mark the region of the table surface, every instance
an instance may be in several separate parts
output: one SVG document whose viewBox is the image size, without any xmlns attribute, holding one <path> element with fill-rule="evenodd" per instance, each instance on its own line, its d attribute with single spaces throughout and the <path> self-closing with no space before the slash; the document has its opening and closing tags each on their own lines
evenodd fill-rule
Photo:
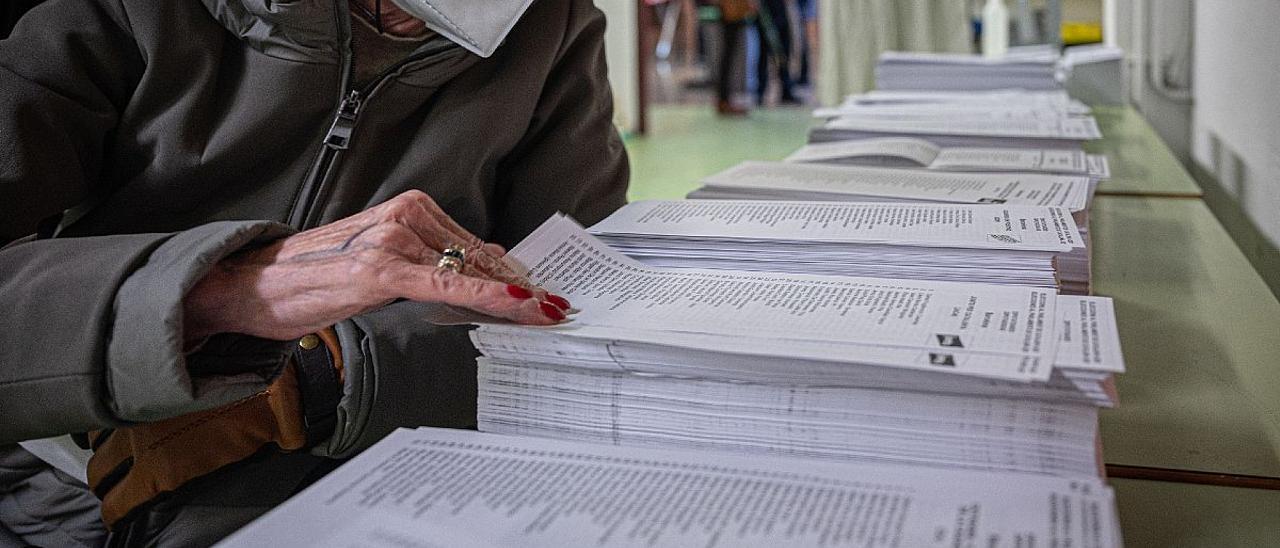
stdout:
<svg viewBox="0 0 1280 548">
<path fill-rule="evenodd" d="M 1094 107 L 1093 113 L 1104 136 L 1102 140 L 1086 143 L 1085 149 L 1091 153 L 1108 155 L 1113 178 L 1100 183 L 1097 190 L 1099 194 L 1159 196 L 1203 196 L 1199 186 L 1173 155 L 1146 120 L 1131 107 Z"/>
<path fill-rule="evenodd" d="M 1280 491 L 1122 479 L 1113 479 L 1109 482 L 1115 490 L 1120 522 L 1126 548 L 1160 547 L 1165 548 L 1200 547 L 1227 548 L 1253 548 L 1280 544 Z"/>
<path fill-rule="evenodd" d="M 632 182 L 628 198 L 633 201 L 648 199 L 682 199 L 689 192 L 699 187 L 701 179 L 748 160 L 781 160 L 805 144 L 808 130 L 815 122 L 807 108 L 756 109 L 747 117 L 736 118 L 716 116 L 710 105 L 667 105 L 655 110 L 651 125 L 652 136 L 627 138 L 626 143 L 629 155 Z"/>
<path fill-rule="evenodd" d="M 753 112 L 750 118 L 718 118 L 706 106 L 664 106 L 653 120 L 655 138 L 635 137 L 627 140 L 632 172 L 631 199 L 678 199 L 699 186 L 700 179 L 747 160 L 779 160 L 805 144 L 808 128 L 815 123 L 806 109 L 764 109 Z M 1164 196 L 1202 196 L 1202 191 L 1142 116 L 1130 107 L 1094 107 L 1093 113 L 1105 138 L 1085 145 L 1090 152 L 1108 155 L 1113 177 L 1099 184 L 1098 193 L 1103 194 Z"/>
<path fill-rule="evenodd" d="M 1098 196 L 1091 213 L 1095 294 L 1113 297 L 1128 371 L 1117 378 L 1120 406 L 1103 411 L 1101 425 L 1105 462 L 1113 464 L 1280 478 L 1280 304 L 1202 201 L 1192 199 Z"/>
</svg>

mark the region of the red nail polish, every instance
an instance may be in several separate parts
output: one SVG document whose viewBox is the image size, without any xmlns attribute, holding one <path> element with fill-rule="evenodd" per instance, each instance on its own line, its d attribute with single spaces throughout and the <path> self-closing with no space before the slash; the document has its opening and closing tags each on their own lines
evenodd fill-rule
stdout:
<svg viewBox="0 0 1280 548">
<path fill-rule="evenodd" d="M 539 307 L 543 314 L 552 319 L 557 321 L 561 321 L 565 319 L 565 316 L 560 309 L 550 303 L 544 301 L 539 303 Z"/>
<path fill-rule="evenodd" d="M 512 284 L 508 284 L 506 288 L 507 293 L 511 296 L 518 299 L 525 299 L 530 298 L 534 295 L 530 291 L 520 286 Z"/>
<path fill-rule="evenodd" d="M 571 307 L 571 303 L 564 298 L 553 294 L 548 294 L 546 298 L 547 301 L 553 304 L 562 310 L 569 310 Z"/>
</svg>

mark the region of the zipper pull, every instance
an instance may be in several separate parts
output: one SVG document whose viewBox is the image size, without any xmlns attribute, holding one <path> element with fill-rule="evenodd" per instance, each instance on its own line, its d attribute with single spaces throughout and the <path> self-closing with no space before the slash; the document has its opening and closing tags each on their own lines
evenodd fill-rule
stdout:
<svg viewBox="0 0 1280 548">
<path fill-rule="evenodd" d="M 333 123 L 324 138 L 324 144 L 330 148 L 338 150 L 348 149 L 353 129 L 362 104 L 359 90 L 351 90 L 347 96 L 341 101 Z"/>
</svg>

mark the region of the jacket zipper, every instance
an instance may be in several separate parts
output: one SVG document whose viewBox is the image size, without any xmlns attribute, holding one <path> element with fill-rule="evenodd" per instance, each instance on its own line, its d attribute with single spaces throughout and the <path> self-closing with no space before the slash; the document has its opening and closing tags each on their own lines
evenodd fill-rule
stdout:
<svg viewBox="0 0 1280 548">
<path fill-rule="evenodd" d="M 352 90 L 342 99 L 330 128 L 324 138 L 323 143 L 329 149 L 336 150 L 344 150 L 348 148 L 350 139 L 362 105 L 361 94 L 359 90 Z"/>
<path fill-rule="evenodd" d="M 331 182 L 335 165 L 344 151 L 350 148 L 354 130 L 363 108 L 387 79 L 408 64 L 425 57 L 425 54 L 411 55 L 386 69 L 362 89 L 349 89 L 340 101 L 333 120 L 322 141 L 323 146 L 311 173 L 300 189 L 300 195 L 290 215 L 289 224 L 301 231 L 316 226 L 318 208 L 322 205 L 321 192 Z M 347 87 L 350 76 L 351 64 L 349 53 L 345 53 L 343 63 L 343 88 Z"/>
<path fill-rule="evenodd" d="M 298 187 L 286 219 L 287 223 L 297 230 L 303 230 L 307 228 L 306 218 L 321 184 L 332 164 L 335 156 L 335 150 L 323 143 L 308 174 Z M 334 0 L 333 5 L 338 48 L 340 77 L 338 98 L 339 102 L 338 112 L 341 113 L 343 104 L 349 96 L 349 90 L 352 68 L 350 19 L 346 7 L 346 0 Z M 325 137 L 325 141 L 340 117 L 335 114 L 335 119 Z M 354 126 L 354 116 L 349 122 Z"/>
</svg>

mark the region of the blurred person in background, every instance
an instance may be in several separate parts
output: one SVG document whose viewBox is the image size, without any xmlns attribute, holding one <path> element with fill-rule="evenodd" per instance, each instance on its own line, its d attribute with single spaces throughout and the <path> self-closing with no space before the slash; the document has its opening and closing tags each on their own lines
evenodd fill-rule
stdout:
<svg viewBox="0 0 1280 548">
<path fill-rule="evenodd" d="M 721 25 L 723 40 L 716 75 L 716 105 L 717 113 L 723 116 L 745 116 L 748 110 L 734 103 L 732 96 L 732 79 L 735 74 L 733 64 L 741 47 L 743 32 L 748 20 L 758 12 L 754 0 L 718 0 L 721 18 Z"/>
<path fill-rule="evenodd" d="M 800 86 L 809 86 L 812 81 L 812 74 L 815 65 L 814 58 L 817 54 L 818 27 L 817 18 L 817 0 L 797 0 L 797 5 L 800 23 L 799 73 L 795 83 Z"/>
<path fill-rule="evenodd" d="M 780 87 L 779 103 L 785 105 L 796 105 L 802 102 L 795 96 L 790 64 L 792 43 L 792 33 L 786 0 L 759 0 L 758 8 L 757 27 L 760 38 L 761 49 L 757 65 L 756 103 L 763 107 L 766 103 L 770 79 L 769 70 L 771 64 L 775 67 Z"/>
</svg>

